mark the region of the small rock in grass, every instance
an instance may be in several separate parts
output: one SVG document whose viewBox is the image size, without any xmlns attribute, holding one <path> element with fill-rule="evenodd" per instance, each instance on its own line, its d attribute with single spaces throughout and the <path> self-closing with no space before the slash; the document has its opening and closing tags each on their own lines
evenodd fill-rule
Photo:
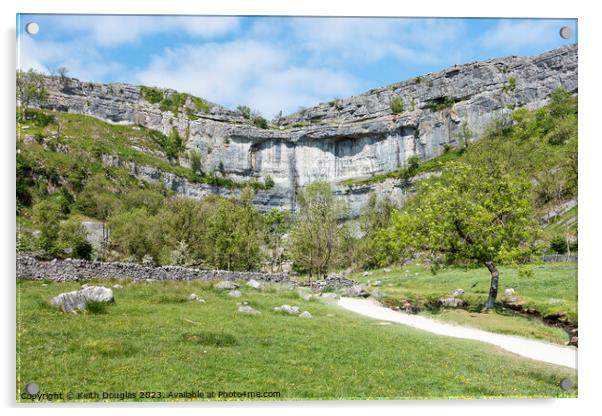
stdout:
<svg viewBox="0 0 602 416">
<path fill-rule="evenodd" d="M 549 304 L 556 305 L 561 304 L 564 302 L 560 299 L 556 298 L 550 298 L 548 301 Z"/>
<path fill-rule="evenodd" d="M 240 313 L 249 314 L 260 314 L 260 312 L 253 308 L 249 306 L 241 306 L 237 309 Z"/>
<path fill-rule="evenodd" d="M 260 282 L 254 279 L 250 279 L 246 284 L 251 287 L 258 290 L 263 288 L 263 284 Z"/>
<path fill-rule="evenodd" d="M 464 294 L 466 292 L 463 289 L 459 288 L 457 289 L 455 289 L 453 293 L 453 296 L 456 296 Z"/>
<path fill-rule="evenodd" d="M 193 293 L 189 296 L 189 300 L 192 301 L 194 301 L 198 299 L 198 298 L 197 294 Z"/>
<path fill-rule="evenodd" d="M 369 276 L 369 274 L 367 271 L 363 273 L 363 277 L 365 277 Z"/>
<path fill-rule="evenodd" d="M 443 298 L 439 299 L 439 304 L 444 307 L 455 308 L 456 308 L 460 307 L 464 305 L 464 300 L 457 298 L 453 296 L 449 296 L 451 297 Z"/>
<path fill-rule="evenodd" d="M 120 289 L 124 287 L 123 286 L 119 284 L 114 284 L 116 285 L 111 286 L 116 289 Z"/>
<path fill-rule="evenodd" d="M 515 294 L 515 290 L 512 288 L 506 288 L 504 292 L 505 296 L 513 296 Z"/>
<path fill-rule="evenodd" d="M 48 285 L 44 283 L 40 286 L 45 287 L 49 286 Z"/>
<path fill-rule="evenodd" d="M 218 282 L 214 287 L 217 289 L 227 290 L 231 290 L 238 289 L 239 285 L 233 282 L 225 280 Z"/>
<path fill-rule="evenodd" d="M 366 285 L 360 284 L 356 284 L 348 288 L 346 292 L 347 296 L 356 297 L 368 297 L 370 294 L 367 289 Z"/>
<path fill-rule="evenodd" d="M 228 296 L 232 297 L 236 297 L 237 298 L 241 296 L 241 292 L 238 290 L 232 290 L 228 292 Z"/>
<path fill-rule="evenodd" d="M 199 303 L 203 304 L 206 303 L 205 299 L 201 298 L 197 298 L 199 299 L 195 300 Z"/>
<path fill-rule="evenodd" d="M 284 304 L 284 305 L 279 306 L 274 308 L 274 311 L 279 312 L 283 312 L 287 313 L 291 315 L 297 315 L 300 313 L 299 308 L 298 306 L 292 306 Z"/>
<path fill-rule="evenodd" d="M 378 280 L 379 281 L 374 282 L 372 285 L 377 287 L 382 286 L 382 281 Z"/>
<path fill-rule="evenodd" d="M 330 292 L 326 293 L 322 293 L 320 296 L 323 298 L 335 299 L 337 298 L 337 294 L 333 292 Z"/>
<path fill-rule="evenodd" d="M 377 291 L 372 291 L 370 295 L 375 299 L 378 300 L 382 299 L 384 297 L 384 293 L 380 291 L 376 290 Z"/>
<path fill-rule="evenodd" d="M 299 315 L 300 318 L 307 319 L 311 319 L 314 317 L 307 311 L 305 311 Z"/>
<path fill-rule="evenodd" d="M 384 267 L 383 272 L 388 273 L 390 273 L 392 270 L 389 268 L 385 268 Z"/>
</svg>

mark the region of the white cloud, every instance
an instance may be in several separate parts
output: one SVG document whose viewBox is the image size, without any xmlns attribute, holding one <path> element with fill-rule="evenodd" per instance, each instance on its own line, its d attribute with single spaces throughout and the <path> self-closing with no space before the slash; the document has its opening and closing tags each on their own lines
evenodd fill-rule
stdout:
<svg viewBox="0 0 602 416">
<path fill-rule="evenodd" d="M 85 80 L 100 80 L 110 74 L 123 74 L 126 70 L 125 65 L 104 58 L 97 49 L 79 40 L 68 42 L 38 41 L 26 35 L 19 39 L 19 58 L 18 67 L 25 70 L 32 68 L 44 72 L 49 73 L 61 66 L 68 68 L 70 76 Z"/>
<path fill-rule="evenodd" d="M 559 30 L 562 25 L 559 21 L 553 20 L 501 20 L 494 28 L 486 33 L 481 40 L 481 44 L 487 48 L 505 51 L 523 47 L 536 47 L 550 45 L 559 35 Z"/>
<path fill-rule="evenodd" d="M 174 88 L 181 91 L 187 91 L 217 103 L 233 108 L 240 104 L 249 105 L 269 118 L 281 110 L 286 113 L 294 111 L 300 106 L 312 105 L 321 100 L 326 100 L 336 96 L 344 96 L 353 92 L 356 82 L 352 75 L 339 71 L 292 64 L 294 52 L 273 44 L 251 40 L 242 40 L 226 43 L 217 43 L 189 45 L 175 49 L 166 49 L 163 54 L 153 57 L 151 64 L 147 68 L 136 75 L 135 80 L 143 84 Z"/>
<path fill-rule="evenodd" d="M 295 18 L 291 23 L 294 34 L 304 48 L 313 53 L 314 60 L 334 63 L 336 59 L 340 62 L 352 61 L 373 62 L 384 58 L 393 57 L 407 64 L 417 63 L 422 64 L 431 64 L 439 62 L 439 53 L 442 47 L 455 41 L 461 35 L 463 28 L 462 22 L 455 20 L 429 19 L 368 18 Z"/>
<path fill-rule="evenodd" d="M 60 16 L 51 21 L 56 24 L 60 31 L 82 34 L 97 45 L 102 46 L 114 46 L 136 42 L 145 36 L 160 34 L 183 34 L 203 38 L 210 38 L 225 35 L 239 30 L 239 17 L 226 17 L 162 16 L 97 16 Z"/>
</svg>

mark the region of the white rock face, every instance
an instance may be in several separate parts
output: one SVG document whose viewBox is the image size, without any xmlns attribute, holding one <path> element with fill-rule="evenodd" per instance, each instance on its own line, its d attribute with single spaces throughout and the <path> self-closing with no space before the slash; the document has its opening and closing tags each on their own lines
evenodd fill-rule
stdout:
<svg viewBox="0 0 602 416">
<path fill-rule="evenodd" d="M 184 110 L 174 114 L 146 101 L 137 86 L 121 84 L 104 85 L 68 79 L 65 86 L 59 77 L 48 77 L 46 81 L 49 97 L 47 106 L 52 109 L 91 115 L 114 123 L 137 124 L 168 134 L 174 126 L 184 136 L 188 131 L 187 149 L 199 149 L 203 157 L 203 168 L 206 172 L 222 163 L 227 174 L 235 180 L 261 180 L 270 175 L 276 184 L 272 189 L 259 191 L 253 201 L 259 210 L 267 211 L 273 207 L 295 209 L 294 190 L 313 181 L 324 180 L 336 185 L 335 192 L 350 203 L 352 216 L 357 214 L 373 192 L 403 200 L 408 192 L 400 181 L 349 188 L 339 183 L 346 179 L 370 176 L 404 167 L 411 156 L 426 160 L 441 155 L 446 145 L 457 145 L 460 131 L 467 127 L 477 139 L 492 121 L 511 114 L 512 108 L 524 106 L 536 108 L 546 104 L 554 90 L 561 87 L 573 93 L 577 93 L 578 63 L 578 49 L 576 45 L 568 45 L 534 57 L 509 57 L 454 66 L 442 71 L 377 89 L 352 97 L 318 105 L 282 118 L 281 129 L 259 129 L 239 113 L 209 102 L 208 112 L 196 112 L 191 119 Z M 203 184 L 191 184 L 184 179 L 143 166 L 133 166 L 133 170 L 148 180 L 162 181 L 178 192 L 192 197 L 201 198 L 212 193 L 238 195 L 238 190 L 219 189 Z M 392 97 L 402 97 L 404 110 L 401 114 L 392 114 L 390 104 Z"/>
</svg>

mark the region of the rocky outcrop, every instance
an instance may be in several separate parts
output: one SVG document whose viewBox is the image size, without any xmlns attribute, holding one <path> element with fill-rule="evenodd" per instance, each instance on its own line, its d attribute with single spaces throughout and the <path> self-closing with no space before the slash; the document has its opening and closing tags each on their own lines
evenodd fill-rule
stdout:
<svg viewBox="0 0 602 416">
<path fill-rule="evenodd" d="M 576 45 L 570 45 L 533 57 L 511 57 L 459 65 L 352 97 L 321 104 L 286 117 L 268 129 L 259 129 L 237 112 L 209 103 L 206 109 L 196 110 L 188 97 L 187 109 L 162 111 L 159 103 L 150 103 L 144 98 L 140 87 L 123 84 L 104 85 L 57 77 L 47 77 L 47 84 L 50 95 L 46 106 L 56 110 L 86 114 L 116 123 L 138 124 L 167 133 L 176 128 L 187 140 L 186 147 L 200 150 L 203 156 L 204 169 L 208 170 L 222 164 L 229 177 L 238 180 L 261 180 L 268 176 L 273 178 L 275 186 L 256 198 L 255 203 L 264 210 L 270 207 L 294 208 L 296 188 L 317 180 L 329 181 L 335 184 L 346 179 L 365 177 L 398 169 L 413 155 L 425 161 L 442 153 L 446 145 L 454 145 L 469 132 L 472 138 L 479 137 L 491 123 L 520 106 L 535 108 L 546 104 L 555 89 L 562 87 L 577 94 L 578 50 Z M 369 193 L 382 191 L 376 186 L 358 188 L 337 187 L 335 192 L 349 201 L 355 214 L 365 202 Z M 171 178 L 172 188 L 195 198 L 223 190 L 198 188 Z M 404 189 L 394 182 L 378 185 L 397 198 L 403 199 Z M 393 99 L 401 100 L 404 111 L 393 115 L 390 104 Z M 175 91 L 167 90 L 163 93 L 169 97 Z"/>
<path fill-rule="evenodd" d="M 151 267 L 133 263 L 89 261 L 74 259 L 43 261 L 25 253 L 17 253 L 16 278 L 27 279 L 61 281 L 77 281 L 81 279 L 94 278 L 106 279 L 115 278 L 126 278 L 135 281 L 195 280 L 222 280 L 219 284 L 227 285 L 227 289 L 235 289 L 239 286 L 231 281 L 238 280 L 248 281 L 252 279 L 259 281 L 276 283 L 289 281 L 288 274 L 277 274 L 253 272 L 238 272 L 214 270 L 210 271 L 174 266 Z"/>
</svg>

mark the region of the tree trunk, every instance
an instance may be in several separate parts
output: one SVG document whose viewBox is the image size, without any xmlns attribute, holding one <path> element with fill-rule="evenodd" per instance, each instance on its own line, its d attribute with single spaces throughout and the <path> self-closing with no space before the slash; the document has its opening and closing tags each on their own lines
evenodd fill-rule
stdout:
<svg viewBox="0 0 602 416">
<path fill-rule="evenodd" d="M 486 261 L 485 265 L 491 274 L 491 281 L 488 299 L 484 309 L 490 309 L 494 308 L 498 290 L 499 273 L 492 261 Z"/>
</svg>

